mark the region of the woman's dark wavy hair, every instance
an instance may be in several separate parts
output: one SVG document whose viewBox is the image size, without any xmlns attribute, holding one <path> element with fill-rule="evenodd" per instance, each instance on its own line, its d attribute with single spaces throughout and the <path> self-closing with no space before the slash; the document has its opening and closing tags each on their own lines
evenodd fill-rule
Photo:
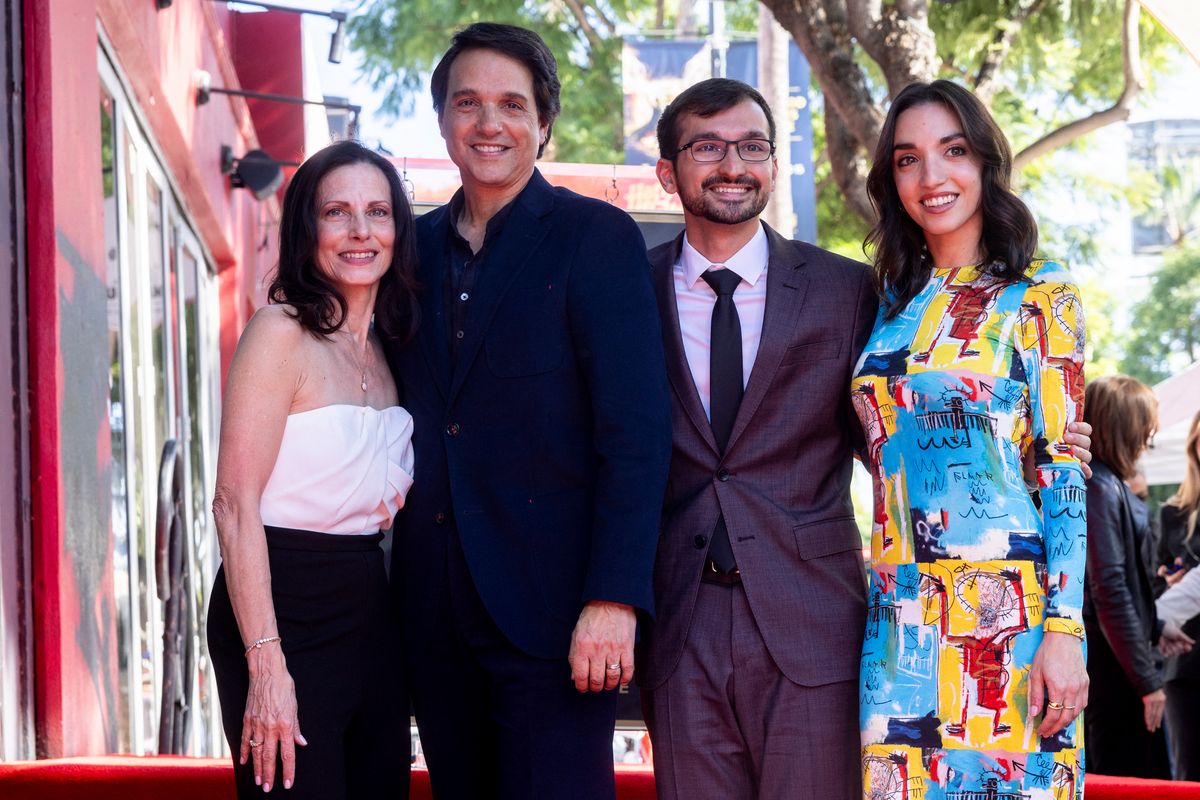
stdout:
<svg viewBox="0 0 1200 800">
<path fill-rule="evenodd" d="M 311 156 L 295 172 L 285 192 L 279 242 L 279 262 L 267 292 L 270 302 L 291 305 L 295 310 L 293 315 L 304 329 L 317 336 L 328 336 L 340 328 L 348 311 L 345 298 L 320 270 L 316 261 L 317 243 L 318 188 L 323 177 L 340 167 L 362 163 L 377 167 L 388 181 L 395 231 L 392 262 L 381 279 L 374 310 L 376 331 L 384 338 L 405 341 L 414 334 L 418 322 L 415 271 L 417 261 L 413 215 L 401 180 L 394 166 L 381 155 L 354 141 L 344 140 L 327 146 Z"/>
<path fill-rule="evenodd" d="M 867 191 L 878 218 L 863 245 L 872 246 L 876 288 L 886 306 L 885 319 L 891 319 L 900 313 L 929 280 L 932 266 L 923 254 L 925 243 L 924 231 L 905 212 L 894 180 L 893 157 L 897 120 L 904 111 L 924 104 L 940 104 L 957 117 L 973 157 L 979 161 L 981 168 L 982 240 L 984 264 L 991 264 L 991 274 L 1004 282 L 1022 281 L 1038 247 L 1037 225 L 1030 211 L 1011 189 L 1012 153 L 1006 138 L 982 102 L 966 89 L 950 81 L 938 80 L 928 83 L 911 83 L 895 97 L 885 120 L 867 180 Z"/>
</svg>

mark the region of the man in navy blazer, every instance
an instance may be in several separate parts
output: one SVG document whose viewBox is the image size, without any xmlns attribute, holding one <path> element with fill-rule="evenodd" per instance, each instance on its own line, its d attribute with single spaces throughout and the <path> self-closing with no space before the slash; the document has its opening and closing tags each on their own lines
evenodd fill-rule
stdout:
<svg viewBox="0 0 1200 800">
<path fill-rule="evenodd" d="M 412 344 L 389 354 L 403 401 L 415 420 L 416 480 L 397 523 L 392 574 L 403 601 L 408 679 L 433 788 L 437 798 L 613 798 L 612 744 L 617 686 L 632 679 L 635 611 L 652 611 L 651 575 L 670 450 L 669 408 L 658 317 L 643 240 L 633 220 L 616 208 L 549 185 L 534 167 L 560 108 L 555 60 L 537 34 L 512 26 L 480 22 L 457 34 L 432 76 L 434 104 L 450 156 L 459 168 L 463 187 L 448 204 L 417 221 L 422 305 L 421 329 Z"/>
</svg>

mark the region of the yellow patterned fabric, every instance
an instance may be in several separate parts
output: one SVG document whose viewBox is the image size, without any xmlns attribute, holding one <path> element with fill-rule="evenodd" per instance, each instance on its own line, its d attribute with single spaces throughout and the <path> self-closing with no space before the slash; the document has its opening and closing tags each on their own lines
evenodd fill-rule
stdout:
<svg viewBox="0 0 1200 800">
<path fill-rule="evenodd" d="M 866 460 L 873 479 L 874 503 L 868 620 L 862 659 L 860 692 L 865 796 L 872 798 L 1063 800 L 1083 797 L 1082 723 L 1078 720 L 1054 737 L 1041 739 L 1028 715 L 1028 672 L 1044 631 L 1060 631 L 1083 638 L 1082 603 L 1086 543 L 1085 488 L 1079 464 L 1064 441 L 1066 426 L 1082 414 L 1084 319 L 1078 291 L 1063 267 L 1051 260 L 1031 263 L 1025 282 L 1007 283 L 976 267 L 934 270 L 928 284 L 895 319 L 884 320 L 882 311 L 852 379 L 852 398 L 866 434 Z M 1036 488 L 1025 482 L 1022 463 L 1030 451 L 1036 466 Z"/>
</svg>

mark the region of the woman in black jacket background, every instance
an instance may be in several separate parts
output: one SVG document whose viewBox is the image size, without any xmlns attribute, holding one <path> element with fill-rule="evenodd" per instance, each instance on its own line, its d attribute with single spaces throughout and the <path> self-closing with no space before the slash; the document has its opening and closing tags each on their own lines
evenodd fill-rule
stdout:
<svg viewBox="0 0 1200 800">
<path fill-rule="evenodd" d="M 1200 463 L 1200 412 L 1193 420 L 1186 442 L 1186 457 L 1187 471 L 1178 491 L 1160 508 L 1161 536 L 1158 552 L 1160 574 L 1194 568 L 1200 564 Z M 1166 715 L 1175 779 L 1200 782 L 1200 647 L 1167 661 L 1165 673 Z M 1183 632 L 1194 639 L 1200 636 L 1200 617 L 1195 617 L 1183 626 Z"/>
<path fill-rule="evenodd" d="M 1089 773 L 1156 778 L 1170 778 L 1165 737 L 1161 725 L 1165 700 L 1162 676 L 1153 647 L 1161 631 L 1155 612 L 1151 570 L 1142 554 L 1146 528 L 1135 523 L 1131 494 L 1124 481 L 1135 474 L 1135 465 L 1157 427 L 1157 402 L 1149 387 L 1125 375 L 1099 377 L 1086 386 L 1084 419 L 1093 425 L 1093 477 L 1087 484 L 1088 542 L 1084 613 L 1088 644 L 1088 671 L 1091 682 L 1090 700 L 1086 708 L 1085 725 Z"/>
</svg>

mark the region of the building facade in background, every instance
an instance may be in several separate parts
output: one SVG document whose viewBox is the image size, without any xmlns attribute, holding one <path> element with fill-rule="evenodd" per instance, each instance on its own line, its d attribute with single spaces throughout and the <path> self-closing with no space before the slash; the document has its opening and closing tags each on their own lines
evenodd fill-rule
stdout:
<svg viewBox="0 0 1200 800">
<path fill-rule="evenodd" d="M 203 72 L 213 87 L 302 96 L 307 86 L 298 16 L 285 13 L 238 13 L 209 0 L 4 0 L 0 77 L 9 88 L 0 125 L 0 312 L 0 388 L 13 400 L 0 414 L 0 760 L 121 752 L 216 754 L 223 744 L 202 627 L 206 596 L 219 556 L 209 511 L 215 469 L 221 383 L 241 329 L 262 299 L 263 280 L 275 262 L 280 195 L 233 188 L 230 173 L 248 150 L 261 149 L 280 161 L 301 161 L 307 148 L 330 138 L 301 107 L 215 93 L 199 105 L 196 90 Z"/>
</svg>

